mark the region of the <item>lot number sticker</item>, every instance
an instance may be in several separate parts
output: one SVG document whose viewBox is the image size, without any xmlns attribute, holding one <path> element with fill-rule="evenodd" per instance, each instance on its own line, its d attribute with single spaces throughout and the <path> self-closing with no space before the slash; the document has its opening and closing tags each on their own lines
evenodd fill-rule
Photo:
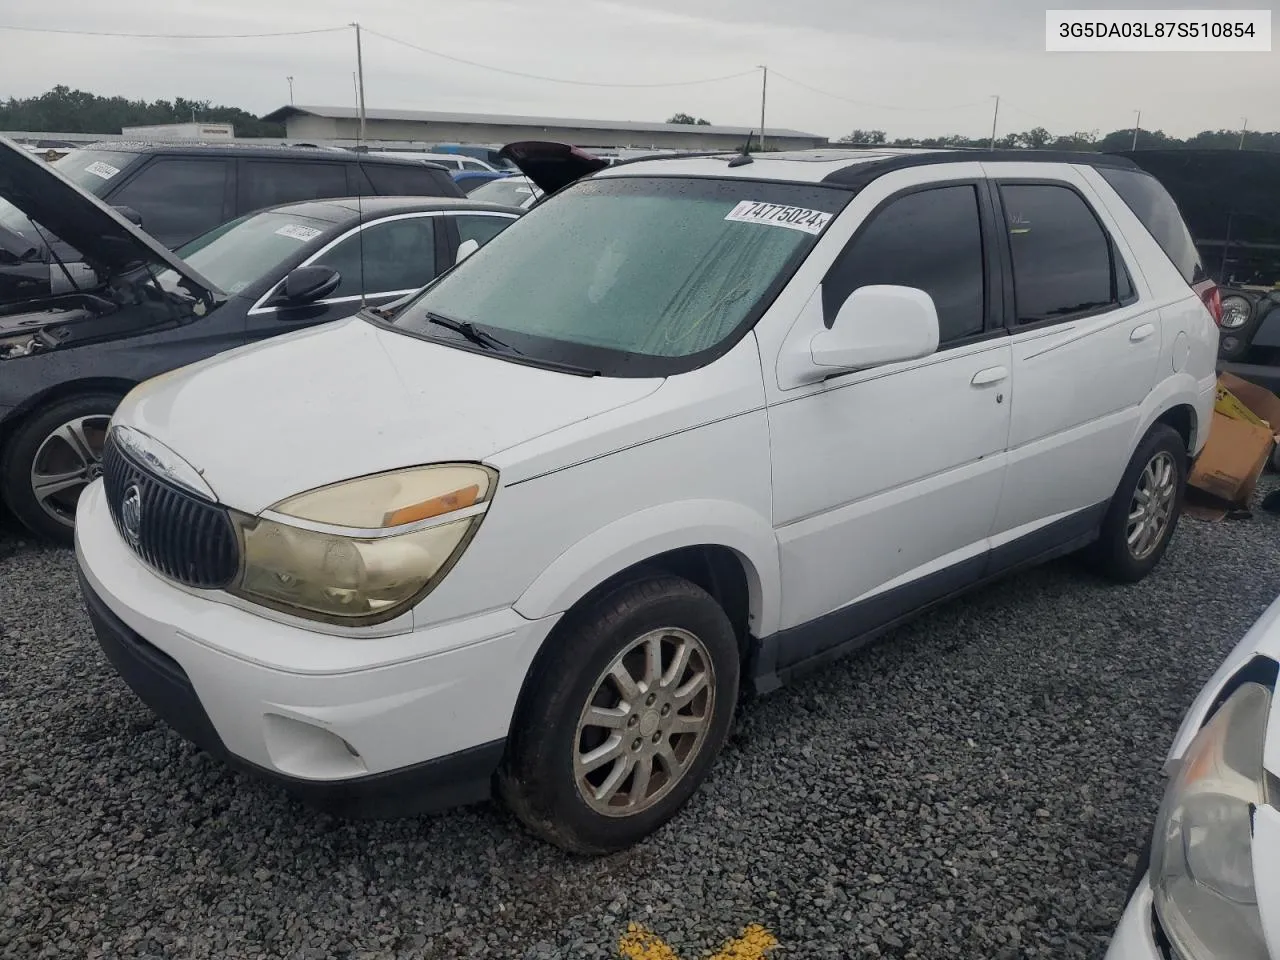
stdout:
<svg viewBox="0 0 1280 960">
<path fill-rule="evenodd" d="M 106 180 L 110 179 L 117 175 L 121 170 L 107 163 L 101 161 L 97 161 L 85 167 L 85 172 Z"/>
<path fill-rule="evenodd" d="M 819 234 L 832 217 L 830 213 L 804 208 L 748 200 L 738 203 L 724 219 L 727 221 L 749 223 L 760 223 L 784 227 L 801 231 L 813 235 Z"/>
<path fill-rule="evenodd" d="M 321 230 L 300 225 L 292 224 L 288 224 L 279 228 L 275 232 L 276 234 L 297 240 L 303 242 L 309 241 L 320 235 Z"/>
</svg>

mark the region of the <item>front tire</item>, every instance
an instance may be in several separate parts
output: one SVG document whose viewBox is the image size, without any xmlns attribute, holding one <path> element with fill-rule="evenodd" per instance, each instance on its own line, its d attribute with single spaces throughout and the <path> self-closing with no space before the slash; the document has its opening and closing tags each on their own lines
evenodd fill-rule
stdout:
<svg viewBox="0 0 1280 960">
<path fill-rule="evenodd" d="M 1187 457 L 1183 438 L 1167 424 L 1155 424 L 1137 447 L 1102 522 L 1099 539 L 1086 554 L 1091 566 L 1102 575 L 1119 582 L 1136 582 L 1146 577 L 1162 558 L 1175 529 L 1182 510 L 1187 474 Z"/>
<path fill-rule="evenodd" d="M 654 831 L 678 812 L 704 780 L 727 735 L 737 700 L 740 664 L 735 632 L 722 608 L 702 589 L 679 576 L 657 575 L 618 586 L 582 611 L 571 612 L 530 675 L 498 778 L 499 794 L 531 832 L 573 853 L 602 854 L 626 848 Z"/>
<path fill-rule="evenodd" d="M 75 396 L 58 401 L 27 417 L 13 432 L 0 459 L 0 492 L 7 507 L 23 525 L 37 535 L 62 545 L 72 545 L 75 513 L 80 493 L 101 474 L 101 457 L 108 424 L 121 398 L 111 393 L 94 393 Z"/>
</svg>

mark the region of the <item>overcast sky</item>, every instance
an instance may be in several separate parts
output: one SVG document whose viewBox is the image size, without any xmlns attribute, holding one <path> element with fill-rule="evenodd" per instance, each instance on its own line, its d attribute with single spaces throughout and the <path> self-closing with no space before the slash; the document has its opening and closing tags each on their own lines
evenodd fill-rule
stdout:
<svg viewBox="0 0 1280 960">
<path fill-rule="evenodd" d="M 338 26 L 357 18 L 367 28 L 458 57 L 534 74 L 594 83 L 660 83 L 716 77 L 770 65 L 767 123 L 836 137 L 856 127 L 885 129 L 892 136 L 990 132 L 993 94 L 1001 94 L 1000 133 L 1043 126 L 1055 133 L 1130 128 L 1140 107 L 1143 127 L 1182 137 L 1206 128 L 1238 128 L 1246 116 L 1251 129 L 1280 130 L 1280 52 L 1233 54 L 1084 54 L 1044 52 L 1044 5 L 1020 0 L 643 0 L 475 0 L 425 3 L 408 0 L 258 0 L 170 0 L 157 17 L 155 0 L 62 0 L 57 5 L 13 2 L 0 8 L 0 24 L 116 32 L 214 33 L 274 31 Z M 166 40 L 44 35 L 0 31 L 0 96 L 30 96 L 60 83 L 97 93 L 151 99 L 179 96 L 234 105 L 261 114 L 288 103 L 287 75 L 293 75 L 298 104 L 353 105 L 354 39 L 350 32 L 252 40 Z M 526 80 L 441 60 L 365 34 L 366 106 L 654 121 L 682 110 L 721 124 L 758 125 L 760 74 L 686 87 L 623 89 Z M 860 105 L 809 92 L 784 77 L 867 104 Z M 1193 8 L 1240 8 L 1240 0 L 1200 0 Z M 1053 3 L 1054 8 L 1097 8 L 1095 3 Z M 1168 6 L 1128 0 L 1128 8 Z"/>
</svg>

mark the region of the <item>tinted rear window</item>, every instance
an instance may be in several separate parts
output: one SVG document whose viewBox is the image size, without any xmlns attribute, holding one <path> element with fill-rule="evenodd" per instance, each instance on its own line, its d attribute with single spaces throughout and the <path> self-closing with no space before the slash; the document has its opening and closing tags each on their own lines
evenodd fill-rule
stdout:
<svg viewBox="0 0 1280 960">
<path fill-rule="evenodd" d="M 1144 172 L 1098 166 L 1098 170 L 1148 230 L 1189 284 L 1196 284 L 1206 278 L 1200 256 L 1175 202 L 1161 183 L 1154 177 Z"/>
<path fill-rule="evenodd" d="M 446 173 L 424 166 L 415 166 L 411 164 L 375 164 L 367 163 L 361 165 L 377 193 L 384 196 L 463 196 L 462 192 Z"/>
</svg>

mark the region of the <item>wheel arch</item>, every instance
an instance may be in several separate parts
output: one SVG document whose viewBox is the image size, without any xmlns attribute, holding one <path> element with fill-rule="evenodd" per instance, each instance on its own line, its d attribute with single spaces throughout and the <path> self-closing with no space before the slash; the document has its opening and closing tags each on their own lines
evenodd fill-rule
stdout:
<svg viewBox="0 0 1280 960">
<path fill-rule="evenodd" d="M 610 523 L 574 544 L 554 560 L 512 604 L 519 614 L 533 620 L 567 611 L 602 589 L 643 569 L 661 569 L 681 575 L 705 587 L 717 578 L 732 580 L 740 577 L 740 589 L 745 590 L 746 625 L 755 636 L 765 636 L 777 630 L 780 615 L 781 583 L 777 542 L 770 521 L 744 505 L 722 501 L 701 500 L 680 502 L 647 509 Z"/>
<path fill-rule="evenodd" d="M 28 397 L 9 411 L 7 415 L 0 423 L 0 452 L 4 449 L 13 433 L 19 425 L 34 413 L 51 404 L 73 397 L 98 392 L 118 393 L 122 397 L 137 385 L 137 381 L 118 377 L 86 377 L 73 380 L 62 381 Z"/>
<path fill-rule="evenodd" d="M 1206 428 L 1216 397 L 1212 387 L 1202 393 L 1200 383 L 1187 373 L 1171 375 L 1156 386 L 1148 395 L 1142 404 L 1136 430 L 1131 442 L 1131 450 L 1136 447 L 1156 423 L 1163 423 L 1172 427 L 1184 439 L 1188 456 L 1194 457 L 1202 447 L 1206 437 Z"/>
</svg>

